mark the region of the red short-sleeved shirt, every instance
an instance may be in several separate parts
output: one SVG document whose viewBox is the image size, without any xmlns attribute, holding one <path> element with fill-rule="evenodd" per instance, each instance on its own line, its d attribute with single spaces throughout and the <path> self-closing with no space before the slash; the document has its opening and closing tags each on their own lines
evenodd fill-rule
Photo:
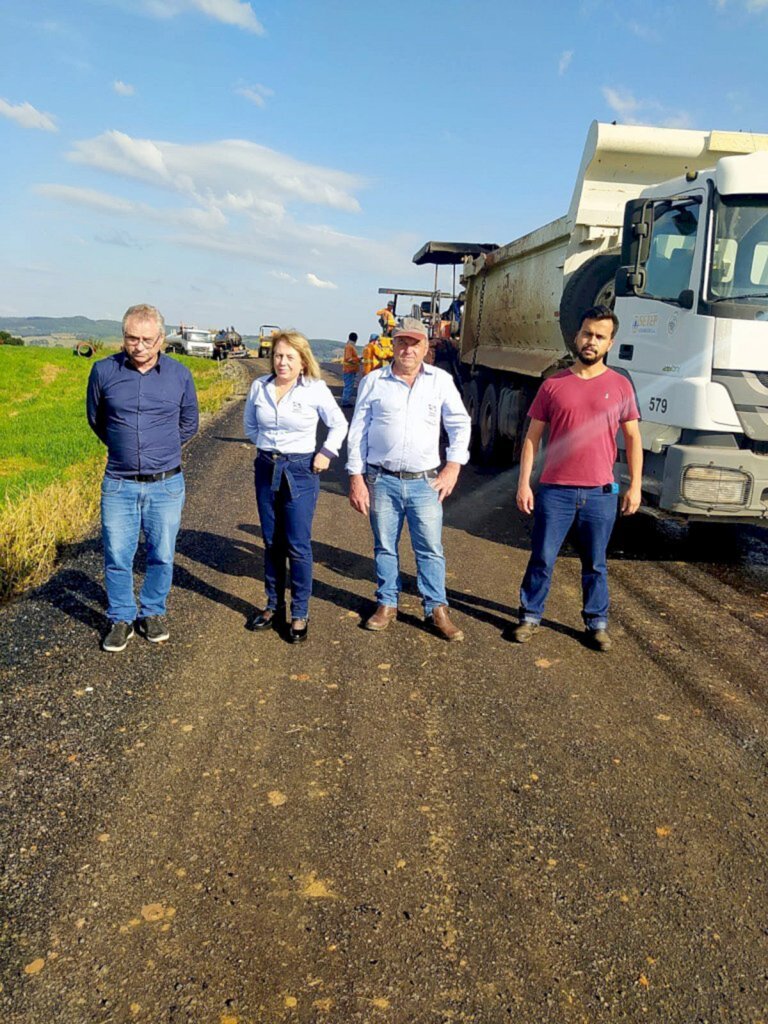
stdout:
<svg viewBox="0 0 768 1024">
<path fill-rule="evenodd" d="M 613 481 L 613 468 L 617 453 L 616 437 L 620 424 L 640 418 L 633 389 L 629 380 L 608 367 L 601 375 L 591 378 L 582 378 L 567 369 L 552 376 L 542 384 L 527 415 L 549 424 L 549 439 L 546 447 L 541 482 L 581 487 L 602 486 Z"/>
</svg>

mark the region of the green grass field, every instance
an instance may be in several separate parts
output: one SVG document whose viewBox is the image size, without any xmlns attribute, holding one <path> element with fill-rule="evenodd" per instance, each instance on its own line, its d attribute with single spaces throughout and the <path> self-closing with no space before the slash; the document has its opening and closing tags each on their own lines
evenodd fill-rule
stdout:
<svg viewBox="0 0 768 1024">
<path fill-rule="evenodd" d="M 83 463 L 102 457 L 106 450 L 89 428 L 85 416 L 85 393 L 92 360 L 74 357 L 69 349 L 0 346 L 0 507 L 9 499 L 31 489 L 38 490 L 76 471 Z M 231 384 L 221 376 L 220 365 L 211 361 L 184 357 L 175 357 L 190 367 L 195 379 L 201 410 L 212 411 L 231 390 Z"/>
<path fill-rule="evenodd" d="M 53 568 L 59 547 L 85 537 L 98 516 L 99 484 L 105 460 L 105 449 L 88 427 L 85 410 L 86 386 L 93 361 L 73 355 L 70 349 L 0 346 L 0 600 L 44 580 Z M 174 355 L 193 372 L 201 412 L 214 412 L 235 389 L 232 377 L 222 375 L 223 363 Z"/>
</svg>

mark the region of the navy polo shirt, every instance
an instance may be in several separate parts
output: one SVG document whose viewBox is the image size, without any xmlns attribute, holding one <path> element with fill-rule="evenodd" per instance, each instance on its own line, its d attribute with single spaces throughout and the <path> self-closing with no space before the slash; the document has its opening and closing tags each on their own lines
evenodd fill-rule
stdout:
<svg viewBox="0 0 768 1024">
<path fill-rule="evenodd" d="M 107 475 L 117 477 L 164 472 L 180 466 L 182 445 L 192 438 L 198 430 L 199 420 L 197 399 L 191 372 L 179 362 L 161 353 L 155 366 L 145 373 L 138 372 L 123 351 L 94 363 L 90 373 L 87 391 L 87 413 L 89 425 L 108 449 Z"/>
</svg>

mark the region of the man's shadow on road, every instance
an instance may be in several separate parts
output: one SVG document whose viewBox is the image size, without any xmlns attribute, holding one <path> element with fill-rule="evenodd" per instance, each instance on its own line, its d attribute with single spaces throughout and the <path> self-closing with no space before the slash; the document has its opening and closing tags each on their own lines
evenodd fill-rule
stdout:
<svg viewBox="0 0 768 1024">
<path fill-rule="evenodd" d="M 45 601 L 74 620 L 81 623 L 90 630 L 100 632 L 106 627 L 106 617 L 107 597 L 103 586 L 95 580 L 93 576 L 81 569 L 65 568 L 36 590 L 33 596 L 38 600 Z M 94 552 L 101 547 L 98 541 L 87 542 L 88 547 Z"/>
</svg>

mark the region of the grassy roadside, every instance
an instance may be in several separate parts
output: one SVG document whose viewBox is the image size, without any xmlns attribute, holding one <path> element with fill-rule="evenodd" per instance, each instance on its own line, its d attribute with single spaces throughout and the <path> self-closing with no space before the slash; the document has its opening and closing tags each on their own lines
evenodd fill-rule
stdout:
<svg viewBox="0 0 768 1024">
<path fill-rule="evenodd" d="M 89 429 L 85 416 L 85 392 L 92 361 L 74 357 L 69 349 L 0 347 L 0 601 L 48 578 L 61 546 L 81 540 L 88 534 L 98 516 L 100 483 L 105 459 L 105 449 Z M 202 412 L 215 412 L 236 389 L 236 378 L 226 371 L 226 364 L 180 356 L 176 357 L 192 370 Z"/>
</svg>

